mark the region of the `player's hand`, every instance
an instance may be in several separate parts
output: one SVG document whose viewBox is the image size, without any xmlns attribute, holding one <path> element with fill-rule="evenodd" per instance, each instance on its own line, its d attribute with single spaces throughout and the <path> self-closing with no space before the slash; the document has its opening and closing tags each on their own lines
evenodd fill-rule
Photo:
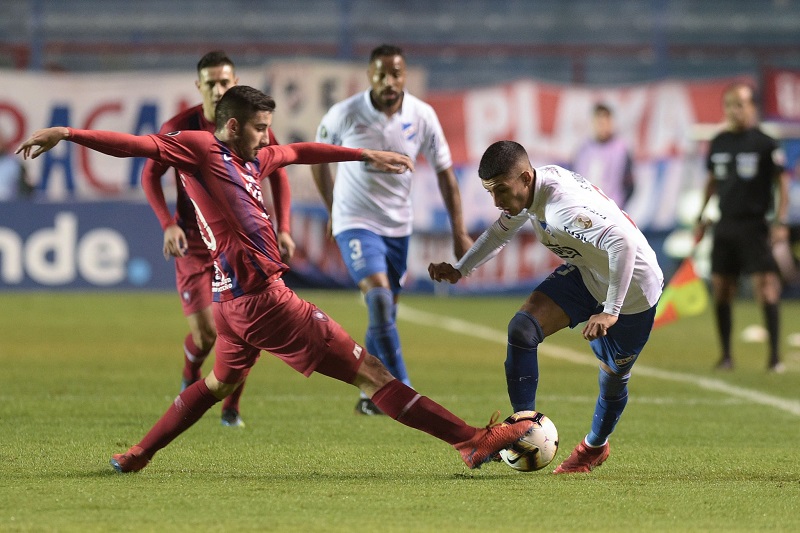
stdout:
<svg viewBox="0 0 800 533">
<path fill-rule="evenodd" d="M 278 246 L 281 254 L 281 261 L 287 264 L 294 254 L 296 249 L 296 245 L 291 236 L 288 232 L 278 232 L 277 239 Z"/>
<path fill-rule="evenodd" d="M 34 159 L 43 153 L 49 150 L 59 143 L 60 141 L 69 137 L 69 130 L 65 127 L 53 127 L 35 131 L 32 135 L 17 148 L 15 154 L 22 154 L 24 159 Z M 40 147 L 31 153 L 33 146 Z"/>
<path fill-rule="evenodd" d="M 460 260 L 467 251 L 471 248 L 474 243 L 472 239 L 468 234 L 464 233 L 465 234 L 455 235 L 454 238 L 454 252 L 456 259 Z"/>
<path fill-rule="evenodd" d="M 608 331 L 617 321 L 619 317 L 602 312 L 591 316 L 582 331 L 582 335 L 586 340 L 591 341 L 606 336 Z"/>
<path fill-rule="evenodd" d="M 444 262 L 443 263 L 433 264 L 434 263 L 429 264 L 428 271 L 432 280 L 437 281 L 447 281 L 454 285 L 462 276 L 461 272 L 448 263 Z"/>
<path fill-rule="evenodd" d="M 163 253 L 165 260 L 167 260 L 171 257 L 184 257 L 188 247 L 188 242 L 185 233 L 181 227 L 175 223 L 166 228 L 164 232 Z"/>
<path fill-rule="evenodd" d="M 394 173 L 403 173 L 407 171 L 414 171 L 413 163 L 408 156 L 395 152 L 373 150 L 367 149 L 363 149 L 363 160 L 369 162 L 376 170 Z"/>
</svg>

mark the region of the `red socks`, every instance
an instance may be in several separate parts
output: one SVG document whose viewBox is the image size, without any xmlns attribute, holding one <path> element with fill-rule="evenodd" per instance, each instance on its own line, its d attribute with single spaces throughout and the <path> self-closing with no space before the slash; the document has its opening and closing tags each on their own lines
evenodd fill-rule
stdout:
<svg viewBox="0 0 800 533">
<path fill-rule="evenodd" d="M 185 381 L 190 382 L 197 381 L 201 376 L 201 368 L 210 351 L 203 351 L 197 347 L 192 338 L 192 334 L 187 334 L 184 343 L 184 362 L 183 377 Z"/>
<path fill-rule="evenodd" d="M 440 405 L 428 398 L 420 395 L 414 390 L 395 379 L 384 386 L 373 395 L 372 400 L 379 409 L 392 418 L 403 424 L 427 433 L 452 445 L 469 440 L 475 435 L 477 429 L 470 426 Z"/>
<path fill-rule="evenodd" d="M 138 445 L 142 448 L 150 459 L 159 450 L 163 448 L 202 417 L 213 405 L 219 401 L 209 390 L 204 380 L 199 380 L 187 388 L 177 397 L 169 408 L 149 431 Z"/>
</svg>

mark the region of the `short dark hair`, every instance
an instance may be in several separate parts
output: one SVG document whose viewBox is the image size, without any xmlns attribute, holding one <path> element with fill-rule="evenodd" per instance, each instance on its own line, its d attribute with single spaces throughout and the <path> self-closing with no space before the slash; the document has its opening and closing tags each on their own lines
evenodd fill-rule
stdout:
<svg viewBox="0 0 800 533">
<path fill-rule="evenodd" d="M 404 54 L 401 48 L 394 45 L 388 44 L 383 44 L 373 49 L 370 55 L 369 62 L 372 63 L 376 58 L 386 56 L 393 56 L 398 55 L 404 58 Z"/>
<path fill-rule="evenodd" d="M 511 171 L 521 160 L 528 160 L 528 155 L 523 146 L 516 142 L 508 140 L 504 140 L 495 142 L 486 149 L 480 161 L 478 169 L 478 174 L 481 180 L 489 180 L 499 175 L 504 175 Z"/>
<path fill-rule="evenodd" d="M 231 68 L 235 68 L 233 61 L 228 57 L 224 51 L 220 50 L 216 50 L 206 54 L 198 61 L 197 68 L 198 73 L 203 69 L 213 67 L 217 67 L 225 65 L 229 65 Z"/>
<path fill-rule="evenodd" d="M 275 109 L 275 100 L 261 91 L 252 87 L 239 85 L 241 86 L 235 86 L 227 90 L 217 104 L 216 108 L 215 125 L 217 129 L 221 129 L 230 118 L 234 118 L 242 124 L 246 122 L 256 113 L 262 111 L 273 112 Z"/>
</svg>

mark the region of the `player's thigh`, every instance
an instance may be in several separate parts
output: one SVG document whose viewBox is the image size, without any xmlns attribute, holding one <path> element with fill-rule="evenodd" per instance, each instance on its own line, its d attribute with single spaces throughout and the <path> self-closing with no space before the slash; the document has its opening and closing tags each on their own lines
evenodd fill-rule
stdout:
<svg viewBox="0 0 800 533">
<path fill-rule="evenodd" d="M 244 380 L 252 367 L 257 361 L 260 355 L 260 350 L 243 339 L 238 330 L 238 322 L 228 308 L 221 303 L 215 303 L 213 307 L 218 334 L 215 349 L 215 358 L 213 370 L 214 379 L 225 384 L 237 384 Z M 235 319 L 229 321 L 229 317 Z M 207 378 L 207 384 L 211 383 Z"/>
<path fill-rule="evenodd" d="M 393 238 L 380 236 L 368 230 L 360 229 L 350 229 L 336 235 L 336 241 L 351 279 L 358 284 L 363 292 L 378 286 L 389 288 L 395 295 L 399 292 L 405 276 L 406 271 L 408 244 L 408 237 Z"/>
<path fill-rule="evenodd" d="M 544 335 L 549 336 L 556 332 L 569 326 L 570 319 L 561 307 L 553 301 L 551 297 L 541 291 L 535 290 L 527 299 L 520 309 L 535 317 L 542 329 Z"/>
<path fill-rule="evenodd" d="M 216 338 L 216 329 L 213 314 L 212 306 L 210 305 L 199 311 L 186 316 L 187 321 L 189 325 L 191 334 L 195 337 L 199 336 L 202 339 L 204 344 L 213 343 Z"/>
<path fill-rule="evenodd" d="M 566 327 L 573 328 L 585 321 L 591 316 L 602 311 L 602 307 L 584 285 L 580 272 L 574 265 L 565 264 L 558 267 L 543 281 L 535 289 L 522 308 L 537 318 L 546 336 Z"/>
<path fill-rule="evenodd" d="M 215 305 L 215 317 L 220 338 L 224 331 L 219 322 L 224 320 L 226 330 L 230 329 L 243 342 L 244 346 L 266 351 L 279 358 L 294 369 L 307 376 L 316 370 L 321 362 L 327 359 L 328 376 L 338 371 L 333 377 L 350 383 L 354 378 L 363 350 L 341 326 L 313 304 L 300 298 L 279 279 L 261 292 L 244 296 Z M 219 343 L 216 351 L 219 355 Z"/>
<path fill-rule="evenodd" d="M 589 342 L 596 357 L 614 373 L 619 374 L 626 374 L 633 365 L 642 351 L 649 338 L 655 318 L 656 305 L 650 309 L 636 314 L 619 315 L 617 321 L 608 331 L 606 335 Z"/>
</svg>

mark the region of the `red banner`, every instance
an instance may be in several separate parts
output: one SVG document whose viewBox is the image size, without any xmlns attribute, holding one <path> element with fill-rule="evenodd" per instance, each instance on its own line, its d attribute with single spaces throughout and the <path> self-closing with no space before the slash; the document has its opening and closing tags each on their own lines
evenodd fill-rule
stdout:
<svg viewBox="0 0 800 533">
<path fill-rule="evenodd" d="M 528 80 L 467 91 L 429 93 L 427 100 L 437 111 L 449 142 L 456 165 L 478 161 L 484 149 L 496 140 L 511 139 L 521 143 L 527 148 L 535 165 L 569 160 L 581 142 L 591 134 L 592 107 L 601 100 L 613 108 L 619 133 L 629 141 L 637 159 L 651 159 L 678 156 L 691 149 L 694 126 L 699 123 L 720 123 L 722 119 L 722 93 L 729 84 L 742 78 L 731 78 L 697 82 L 672 81 L 613 88 L 592 88 L 551 84 Z"/>
<path fill-rule="evenodd" d="M 800 120 L 800 71 L 777 70 L 773 69 L 766 71 L 764 77 L 764 112 L 766 117 L 783 120 Z"/>
</svg>

